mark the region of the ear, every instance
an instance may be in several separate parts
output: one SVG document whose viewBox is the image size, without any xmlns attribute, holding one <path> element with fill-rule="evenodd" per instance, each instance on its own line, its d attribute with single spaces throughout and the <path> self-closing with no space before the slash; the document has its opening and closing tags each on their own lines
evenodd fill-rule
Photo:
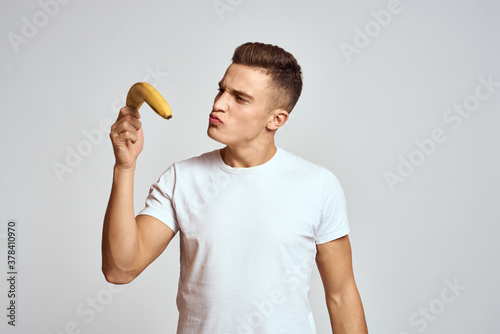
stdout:
<svg viewBox="0 0 500 334">
<path fill-rule="evenodd" d="M 266 127 L 269 130 L 274 131 L 276 130 L 285 124 L 288 119 L 289 115 L 288 111 L 287 111 L 283 109 L 275 109 L 270 113 L 270 117 Z"/>
</svg>

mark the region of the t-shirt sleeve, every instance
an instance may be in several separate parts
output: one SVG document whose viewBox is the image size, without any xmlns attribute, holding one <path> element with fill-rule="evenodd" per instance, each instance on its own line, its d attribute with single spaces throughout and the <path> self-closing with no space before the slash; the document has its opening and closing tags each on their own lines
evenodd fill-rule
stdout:
<svg viewBox="0 0 500 334">
<path fill-rule="evenodd" d="M 139 212 L 138 215 L 149 215 L 160 220 L 176 233 L 179 229 L 175 209 L 175 205 L 172 198 L 175 190 L 176 177 L 175 164 L 166 170 L 160 177 L 157 182 L 150 187 L 149 195 L 146 199 L 144 209 Z"/>
<path fill-rule="evenodd" d="M 320 244 L 337 239 L 346 235 L 350 232 L 350 229 L 347 217 L 345 196 L 343 190 L 339 181 L 333 173 L 322 167 L 321 174 L 322 183 L 321 198 L 322 207 L 321 212 L 321 219 L 316 230 L 316 236 L 315 243 Z"/>
</svg>

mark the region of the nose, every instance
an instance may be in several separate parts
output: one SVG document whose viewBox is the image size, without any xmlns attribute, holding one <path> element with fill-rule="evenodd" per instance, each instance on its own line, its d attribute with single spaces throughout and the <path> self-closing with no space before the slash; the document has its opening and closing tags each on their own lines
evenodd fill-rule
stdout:
<svg viewBox="0 0 500 334">
<path fill-rule="evenodd" d="M 214 100 L 213 109 L 214 111 L 218 111 L 225 112 L 228 110 L 228 101 L 227 99 L 229 94 L 228 94 L 225 92 L 219 92 L 216 96 Z"/>
</svg>

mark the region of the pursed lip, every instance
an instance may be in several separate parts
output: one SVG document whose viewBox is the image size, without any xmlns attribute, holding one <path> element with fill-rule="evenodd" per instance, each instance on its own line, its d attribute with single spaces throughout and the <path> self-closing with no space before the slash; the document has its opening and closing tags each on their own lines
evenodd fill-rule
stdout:
<svg viewBox="0 0 500 334">
<path fill-rule="evenodd" d="M 213 112 L 211 113 L 210 114 L 210 118 L 216 120 L 221 123 L 223 123 L 223 121 Z"/>
</svg>

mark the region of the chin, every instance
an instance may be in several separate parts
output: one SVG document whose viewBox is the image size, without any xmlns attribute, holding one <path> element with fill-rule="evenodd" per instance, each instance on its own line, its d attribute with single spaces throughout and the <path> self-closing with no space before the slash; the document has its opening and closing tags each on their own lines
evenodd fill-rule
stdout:
<svg viewBox="0 0 500 334">
<path fill-rule="evenodd" d="M 221 136 L 218 132 L 217 134 L 217 129 L 212 127 L 209 125 L 207 132 L 208 137 L 222 144 L 226 145 L 227 143 L 223 140 L 223 136 Z"/>
</svg>

